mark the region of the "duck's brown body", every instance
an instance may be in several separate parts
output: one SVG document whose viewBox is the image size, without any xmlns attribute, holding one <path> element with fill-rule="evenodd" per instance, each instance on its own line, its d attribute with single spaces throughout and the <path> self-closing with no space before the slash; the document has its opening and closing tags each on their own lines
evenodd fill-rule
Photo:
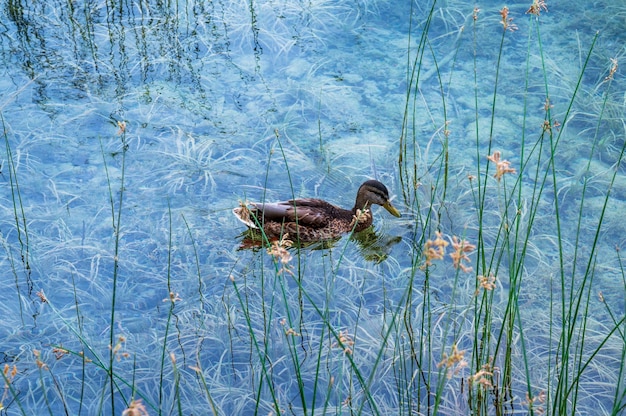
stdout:
<svg viewBox="0 0 626 416">
<path fill-rule="evenodd" d="M 399 217 L 400 213 L 391 205 L 387 189 L 383 184 L 377 181 L 370 180 L 361 185 L 357 194 L 355 205 L 351 210 L 343 209 L 320 199 L 299 199 L 273 203 L 248 203 L 232 210 L 237 218 L 253 229 L 262 229 L 268 238 L 280 238 L 286 234 L 292 239 L 297 239 L 302 242 L 320 241 L 338 238 L 343 234 L 351 231 L 358 232 L 367 228 L 372 225 L 373 220 L 370 208 L 372 204 L 381 205 L 393 215 Z"/>
</svg>

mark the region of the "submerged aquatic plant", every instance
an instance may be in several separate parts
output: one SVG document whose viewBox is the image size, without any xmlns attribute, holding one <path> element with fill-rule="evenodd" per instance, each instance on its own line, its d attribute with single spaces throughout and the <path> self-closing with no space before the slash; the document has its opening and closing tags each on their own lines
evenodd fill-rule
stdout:
<svg viewBox="0 0 626 416">
<path fill-rule="evenodd" d="M 339 3 L 323 0 L 303 2 L 198 2 L 187 8 L 149 1 L 127 8 L 91 5 L 49 9 L 12 4 L 11 18 L 45 16 L 64 37 L 40 37 L 40 25 L 30 24 L 28 38 L 55 41 L 85 38 L 60 52 L 80 75 L 90 61 L 103 76 L 104 97 L 89 96 L 72 106 L 64 94 L 47 96 L 51 83 L 0 108 L 12 120 L 4 125 L 1 176 L 7 192 L 0 196 L 2 264 L 7 276 L 0 284 L 6 296 L 0 310 L 5 319 L 3 385 L 0 409 L 7 413 L 121 414 L 127 416 L 166 414 L 573 414 L 598 410 L 620 415 L 626 406 L 625 274 L 620 249 L 626 227 L 622 224 L 624 125 L 620 120 L 620 60 L 600 60 L 595 39 L 580 31 L 579 46 L 550 51 L 557 38 L 545 20 L 548 4 L 537 0 L 521 8 L 474 7 L 456 2 L 411 2 L 391 6 L 378 2 Z M 228 208 L 236 198 L 270 200 L 274 188 L 295 197 L 333 190 L 348 204 L 341 191 L 376 175 L 395 190 L 389 148 L 396 145 L 403 218 L 393 222 L 381 217 L 371 234 L 336 239 L 332 244 L 301 247 L 284 234 L 275 242 L 263 237 L 257 250 L 237 250 L 237 228 Z M 351 228 L 372 214 L 364 206 L 350 221 Z M 49 112 L 20 124 L 35 105 Z M 86 138 L 80 132 L 104 124 Z M 96 14 L 81 26 L 82 15 Z M 56 71 L 47 59 L 51 80 Z M 402 101 L 404 119 L 396 115 Z"/>
</svg>

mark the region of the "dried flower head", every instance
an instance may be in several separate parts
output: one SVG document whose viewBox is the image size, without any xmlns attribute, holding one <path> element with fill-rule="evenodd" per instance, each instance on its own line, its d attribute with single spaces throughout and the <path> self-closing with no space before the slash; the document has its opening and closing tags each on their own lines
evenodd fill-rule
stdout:
<svg viewBox="0 0 626 416">
<path fill-rule="evenodd" d="M 346 354 L 352 354 L 353 350 L 354 342 L 353 338 L 349 335 L 347 331 L 339 331 L 338 338 L 338 342 L 334 343 L 330 346 L 334 348 L 337 347 L 343 348 L 343 352 Z"/>
<path fill-rule="evenodd" d="M 15 365 L 11 368 L 9 364 L 5 364 L 3 371 L 4 379 L 4 392 L 0 398 L 0 411 L 5 409 L 3 402 L 8 398 L 8 394 L 10 389 L 10 384 L 12 384 L 18 372 Z"/>
<path fill-rule="evenodd" d="M 121 135 L 125 133 L 127 125 L 125 121 L 117 121 L 118 130 L 116 134 Z"/>
<path fill-rule="evenodd" d="M 477 7 L 475 7 L 473 11 L 473 15 L 472 16 L 474 21 L 477 21 L 479 12 L 480 12 L 480 9 Z"/>
<path fill-rule="evenodd" d="M 285 234 L 278 240 L 273 241 L 271 245 L 267 250 L 268 254 L 270 254 L 275 260 L 280 262 L 282 266 L 278 273 L 286 272 L 287 273 L 292 274 L 294 273 L 290 270 L 289 263 L 291 261 L 292 257 L 288 250 L 288 248 L 292 246 L 293 242 L 288 239 L 289 235 Z"/>
<path fill-rule="evenodd" d="M 445 367 L 447 371 L 447 378 L 451 379 L 453 375 L 458 375 L 458 374 L 462 368 L 467 367 L 468 363 L 464 358 L 465 350 L 458 350 L 456 343 L 452 346 L 450 354 L 444 352 L 442 360 L 437 364 L 437 368 Z"/>
<path fill-rule="evenodd" d="M 543 406 L 546 400 L 546 395 L 545 391 L 541 391 L 536 395 L 531 397 L 527 391 L 525 399 L 522 404 L 527 406 L 531 409 L 533 409 L 535 414 L 541 415 L 545 413 Z"/>
<path fill-rule="evenodd" d="M 503 26 L 504 31 L 508 30 L 512 32 L 518 30 L 518 26 L 512 23 L 513 19 L 513 18 L 508 17 L 509 15 L 509 10 L 507 6 L 504 6 L 500 11 L 501 18 L 501 22 L 500 22 Z"/>
<path fill-rule="evenodd" d="M 293 336 L 297 337 L 301 336 L 301 334 L 297 332 L 292 328 L 288 328 L 285 332 L 285 335 L 289 336 Z"/>
<path fill-rule="evenodd" d="M 84 359 L 82 360 L 86 363 L 91 363 L 92 361 L 91 359 L 85 356 L 83 351 L 79 351 L 81 352 L 78 352 L 78 355 Z"/>
<path fill-rule="evenodd" d="M 444 125 L 443 132 L 443 133 L 446 138 L 450 136 L 451 131 L 448 128 L 448 127 L 451 121 L 447 120 Z"/>
<path fill-rule="evenodd" d="M 122 412 L 122 416 L 149 416 L 148 412 L 146 408 L 142 402 L 140 398 L 136 400 L 131 400 L 129 407 Z"/>
<path fill-rule="evenodd" d="M 54 347 L 52 350 L 53 354 L 54 354 L 56 359 L 58 360 L 62 358 L 69 353 L 69 351 L 61 346 L 57 347 Z"/>
<path fill-rule="evenodd" d="M 618 62 L 616 58 L 610 58 L 611 64 L 611 69 L 610 67 L 608 76 L 603 80 L 607 81 L 611 80 L 614 78 L 614 74 L 615 74 L 618 68 Z"/>
<path fill-rule="evenodd" d="M 543 10 L 547 12 L 548 10 L 547 6 L 544 0 L 533 0 L 533 2 L 529 9 L 525 12 L 528 14 L 532 14 L 536 16 L 540 16 L 541 11 Z"/>
<path fill-rule="evenodd" d="M 42 303 L 47 303 L 48 301 L 48 300 L 43 290 L 39 290 L 41 291 L 36 292 L 36 294 L 39 298 Z"/>
<path fill-rule="evenodd" d="M 495 282 L 495 276 L 492 275 L 494 274 L 489 274 L 489 276 L 485 276 L 481 275 L 477 276 L 478 283 L 478 287 L 476 290 L 475 295 L 476 297 L 479 293 L 481 288 L 485 290 L 489 291 L 494 289 L 496 285 Z"/>
<path fill-rule="evenodd" d="M 445 248 L 449 245 L 448 241 L 443 238 L 443 234 L 436 230 L 436 240 L 427 240 L 424 246 L 423 252 L 426 259 L 423 267 L 431 266 L 433 260 L 443 260 L 445 253 Z"/>
<path fill-rule="evenodd" d="M 471 244 L 465 239 L 460 239 L 456 236 L 453 236 L 451 240 L 451 244 L 454 251 L 449 254 L 453 261 L 453 266 L 455 269 L 459 269 L 465 272 L 472 272 L 472 267 L 466 264 L 467 263 L 471 262 L 471 261 L 467 254 L 475 250 L 476 246 Z"/>
<path fill-rule="evenodd" d="M 354 214 L 349 227 L 353 228 L 355 227 L 357 223 L 361 223 L 366 222 L 371 218 L 371 213 L 369 209 L 358 209 L 357 208 L 355 216 Z"/>
<path fill-rule="evenodd" d="M 163 302 L 168 302 L 175 303 L 183 300 L 180 298 L 179 293 L 171 292 L 170 292 L 168 298 L 163 299 Z"/>
<path fill-rule="evenodd" d="M 510 162 L 507 160 L 501 160 L 501 151 L 494 151 L 492 155 L 487 155 L 487 159 L 492 162 L 496 165 L 496 172 L 494 176 L 499 182 L 504 174 L 509 173 L 516 173 L 516 170 L 510 166 Z"/>
<path fill-rule="evenodd" d="M 476 384 L 480 387 L 487 389 L 493 387 L 493 370 L 492 359 L 490 358 L 489 362 L 482 365 L 480 370 L 476 373 L 470 376 L 468 380 L 470 384 L 470 386 Z"/>
<path fill-rule="evenodd" d="M 126 337 L 122 335 L 120 335 L 117 342 L 115 346 L 109 346 L 109 347 L 112 351 L 118 362 L 123 358 L 128 358 L 130 357 L 130 353 L 123 351 L 123 347 L 124 347 L 126 341 Z"/>
<path fill-rule="evenodd" d="M 13 379 L 17 373 L 17 369 L 15 365 L 14 365 L 12 371 L 10 368 L 9 364 L 5 364 L 3 372 L 5 377 L 11 381 L 11 379 Z"/>
<path fill-rule="evenodd" d="M 9 364 L 5 364 L 3 371 L 5 382 L 5 386 L 8 387 L 8 384 L 11 383 L 17 374 L 18 373 L 17 368 L 14 364 L 12 368 L 11 368 Z"/>
<path fill-rule="evenodd" d="M 543 107 L 544 111 L 548 112 L 550 110 L 554 107 L 551 103 L 549 97 L 546 97 Z"/>
<path fill-rule="evenodd" d="M 43 370 L 47 370 L 48 368 L 46 364 L 42 361 L 41 360 L 41 352 L 38 350 L 34 349 L 33 351 L 33 355 L 34 355 L 36 360 L 36 364 L 38 367 L 39 368 Z"/>
</svg>

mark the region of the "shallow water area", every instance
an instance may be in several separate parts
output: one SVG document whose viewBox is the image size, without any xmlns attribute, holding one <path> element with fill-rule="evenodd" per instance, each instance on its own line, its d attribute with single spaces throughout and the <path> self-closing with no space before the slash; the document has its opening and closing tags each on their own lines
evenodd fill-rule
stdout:
<svg viewBox="0 0 626 416">
<path fill-rule="evenodd" d="M 556 4 L 540 15 L 543 51 L 528 49 L 535 17 L 525 14 L 528 4 L 509 6 L 518 30 L 502 37 L 500 4 L 469 5 L 454 1 L 424 4 L 375 1 L 273 1 L 25 3 L 5 0 L 2 5 L 0 111 L 3 133 L 0 155 L 0 263 L 2 362 L 8 364 L 0 410 L 10 414 L 121 414 L 140 398 L 148 413 L 212 414 L 394 414 L 401 412 L 469 413 L 468 392 L 458 387 L 481 367 L 449 373 L 438 366 L 452 344 L 472 352 L 474 310 L 479 310 L 476 274 L 461 272 L 447 255 L 428 268 L 424 246 L 440 230 L 452 244 L 452 236 L 497 245 L 511 232 L 500 225 L 519 216 L 532 225 L 519 282 L 511 279 L 522 246 L 511 243 L 497 259 L 493 305 L 504 312 L 513 286 L 524 285 L 515 300 L 521 307 L 511 326 L 524 329 L 524 346 L 513 345 L 517 359 L 529 351 L 530 375 L 519 358 L 512 367 L 511 414 L 526 409 L 527 379 L 533 393 L 556 390 L 544 364 L 554 358 L 562 299 L 554 288 L 574 286 L 593 274 L 587 310 L 590 346 L 603 346 L 583 379 L 577 410 L 613 407 L 623 343 L 618 335 L 603 338 L 624 315 L 623 267 L 614 247 L 624 246 L 623 202 L 626 197 L 626 181 L 621 163 L 625 134 L 622 69 L 609 76 L 612 58 L 623 59 L 625 41 L 615 4 L 573 11 Z M 240 250 L 242 225 L 230 212 L 241 202 L 314 197 L 351 209 L 358 186 L 372 177 L 384 183 L 404 217 L 396 219 L 375 205 L 372 234 L 347 236 L 325 247 Z M 486 157 L 496 150 L 521 173 L 496 180 Z M 563 132 L 551 163 L 545 158 L 554 142 L 534 140 L 549 129 Z M 476 269 L 488 262 L 468 250 L 467 266 Z M 548 107 L 562 124 L 543 125 Z M 519 188 L 519 199 L 502 199 L 502 191 Z M 486 208 L 478 226 L 477 204 L 482 200 Z M 440 408 L 424 398 L 441 393 Z M 420 328 L 432 328 L 427 338 L 416 338 Z M 508 319 L 494 312 L 493 327 Z M 597 30 L 601 30 L 589 59 L 585 61 Z M 554 212 L 560 214 L 560 234 L 555 228 Z M 422 65 L 412 72 L 417 55 Z M 603 292 L 607 303 L 594 300 Z"/>
</svg>

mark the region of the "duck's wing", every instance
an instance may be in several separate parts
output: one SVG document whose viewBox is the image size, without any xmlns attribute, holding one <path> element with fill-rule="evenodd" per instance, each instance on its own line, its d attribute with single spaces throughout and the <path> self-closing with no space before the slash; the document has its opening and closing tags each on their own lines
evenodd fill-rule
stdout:
<svg viewBox="0 0 626 416">
<path fill-rule="evenodd" d="M 322 228 L 328 225 L 330 221 L 340 209 L 329 203 L 319 199 L 299 199 L 272 203 L 251 203 L 248 205 L 249 215 L 247 216 L 241 212 L 244 208 L 240 207 L 234 210 L 236 216 L 249 227 L 258 228 L 257 223 L 265 222 L 290 223 L 298 223 L 299 226 L 314 228 Z"/>
</svg>

